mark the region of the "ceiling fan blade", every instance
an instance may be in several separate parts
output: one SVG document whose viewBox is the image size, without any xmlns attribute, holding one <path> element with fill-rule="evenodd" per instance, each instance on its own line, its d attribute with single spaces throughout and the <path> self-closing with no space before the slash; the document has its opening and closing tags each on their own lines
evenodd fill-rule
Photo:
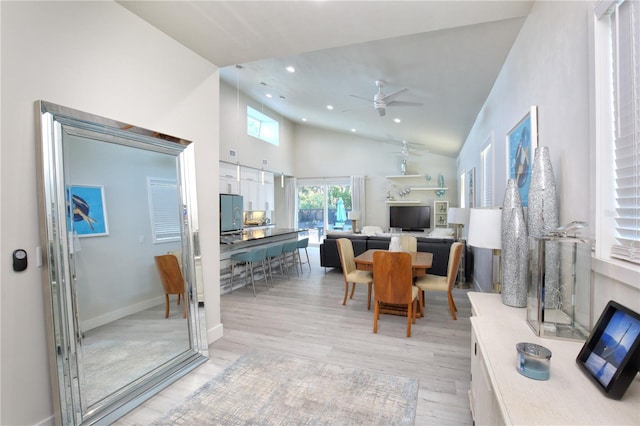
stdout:
<svg viewBox="0 0 640 426">
<path fill-rule="evenodd" d="M 408 90 L 407 88 L 404 88 L 384 96 L 379 100 L 386 102 L 384 103 L 389 103 L 396 97 L 400 94 Z"/>
<path fill-rule="evenodd" d="M 354 97 L 359 99 L 364 100 L 368 102 L 372 102 L 372 100 L 371 98 L 367 98 L 357 95 L 351 94 L 348 96 Z"/>
<path fill-rule="evenodd" d="M 387 102 L 387 106 L 393 105 L 394 106 L 423 106 L 424 104 L 420 102 L 402 101 L 389 101 L 391 102 Z"/>
</svg>

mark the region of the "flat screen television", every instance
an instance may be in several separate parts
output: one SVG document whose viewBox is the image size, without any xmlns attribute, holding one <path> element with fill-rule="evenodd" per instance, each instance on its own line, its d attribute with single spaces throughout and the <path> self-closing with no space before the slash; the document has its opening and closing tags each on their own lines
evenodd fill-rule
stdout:
<svg viewBox="0 0 640 426">
<path fill-rule="evenodd" d="M 390 228 L 400 228 L 404 231 L 423 231 L 426 229 L 430 229 L 431 217 L 431 210 L 430 206 L 390 206 L 389 211 L 389 222 Z"/>
<path fill-rule="evenodd" d="M 620 399 L 623 395 L 635 377 L 640 367 L 640 315 L 633 311 L 611 300 L 605 308 L 590 335 L 576 359 L 578 365 L 604 394 L 613 399 Z"/>
</svg>

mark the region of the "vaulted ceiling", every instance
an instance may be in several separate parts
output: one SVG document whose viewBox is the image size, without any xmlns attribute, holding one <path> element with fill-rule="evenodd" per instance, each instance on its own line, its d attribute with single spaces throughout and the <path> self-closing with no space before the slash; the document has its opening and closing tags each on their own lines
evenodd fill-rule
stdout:
<svg viewBox="0 0 640 426">
<path fill-rule="evenodd" d="M 532 1 L 478 1 L 120 1 L 121 5 L 219 67 L 222 80 L 293 122 L 330 129 L 388 143 L 408 142 L 415 148 L 452 157 L 456 156 L 472 126 L 532 5 Z M 384 117 L 373 107 L 377 79 L 385 82 L 382 92 L 388 95 L 404 88 L 393 100 L 420 103 L 420 106 L 387 105 Z M 295 73 L 285 71 L 286 66 L 295 66 Z"/>
</svg>

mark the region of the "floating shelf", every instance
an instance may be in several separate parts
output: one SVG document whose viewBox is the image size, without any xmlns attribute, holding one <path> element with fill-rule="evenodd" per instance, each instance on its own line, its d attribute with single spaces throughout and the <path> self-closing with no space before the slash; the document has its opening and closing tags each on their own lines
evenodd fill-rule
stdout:
<svg viewBox="0 0 640 426">
<path fill-rule="evenodd" d="M 419 200 L 388 200 L 384 203 L 389 204 L 419 204 L 422 202 Z"/>
<path fill-rule="evenodd" d="M 444 190 L 448 190 L 448 188 L 446 187 L 413 187 L 409 189 L 412 191 L 431 191 Z"/>
<path fill-rule="evenodd" d="M 389 176 L 386 176 L 386 178 L 422 178 L 425 176 L 421 175 L 393 175 Z"/>
</svg>

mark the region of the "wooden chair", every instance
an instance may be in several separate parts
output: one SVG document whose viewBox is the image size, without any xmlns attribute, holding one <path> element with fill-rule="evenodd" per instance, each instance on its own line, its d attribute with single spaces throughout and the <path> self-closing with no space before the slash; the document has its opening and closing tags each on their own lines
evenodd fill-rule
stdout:
<svg viewBox="0 0 640 426">
<path fill-rule="evenodd" d="M 345 293 L 343 303 L 344 306 L 346 303 L 349 287 L 349 283 L 352 283 L 352 289 L 350 297 L 352 300 L 355 290 L 356 284 L 368 284 L 368 311 L 371 307 L 371 297 L 373 281 L 372 273 L 368 271 L 357 270 L 354 258 L 353 246 L 351 240 L 346 238 L 339 238 L 337 241 L 338 250 L 345 282 Z"/>
<path fill-rule="evenodd" d="M 457 319 L 455 313 L 457 310 L 452 294 L 452 289 L 457 277 L 459 264 L 461 259 L 463 247 L 463 243 L 456 242 L 451 245 L 447 272 L 447 276 L 441 276 L 428 274 L 417 278 L 415 284 L 420 290 L 420 303 L 424 308 L 425 304 L 425 291 L 436 291 L 447 292 L 449 308 L 453 320 Z"/>
<path fill-rule="evenodd" d="M 417 239 L 415 236 L 409 235 L 401 235 L 400 238 L 400 243 L 402 250 L 402 251 L 409 252 L 417 252 Z"/>
<path fill-rule="evenodd" d="M 405 305 L 407 308 L 407 337 L 411 337 L 411 324 L 415 323 L 415 319 L 419 309 L 418 302 L 418 290 L 413 284 L 412 262 L 411 257 L 407 252 L 392 252 L 378 251 L 373 254 L 374 301 L 374 319 L 373 332 L 377 334 L 377 325 L 381 303 L 397 305 Z"/>
<path fill-rule="evenodd" d="M 176 256 L 172 254 L 168 254 L 164 255 L 156 256 L 154 258 L 163 286 L 165 294 L 165 303 L 166 307 L 165 312 L 165 318 L 168 318 L 170 310 L 169 294 L 178 294 L 177 303 L 179 305 L 182 297 L 183 307 L 183 318 L 186 318 L 186 292 L 184 279 Z"/>
</svg>

